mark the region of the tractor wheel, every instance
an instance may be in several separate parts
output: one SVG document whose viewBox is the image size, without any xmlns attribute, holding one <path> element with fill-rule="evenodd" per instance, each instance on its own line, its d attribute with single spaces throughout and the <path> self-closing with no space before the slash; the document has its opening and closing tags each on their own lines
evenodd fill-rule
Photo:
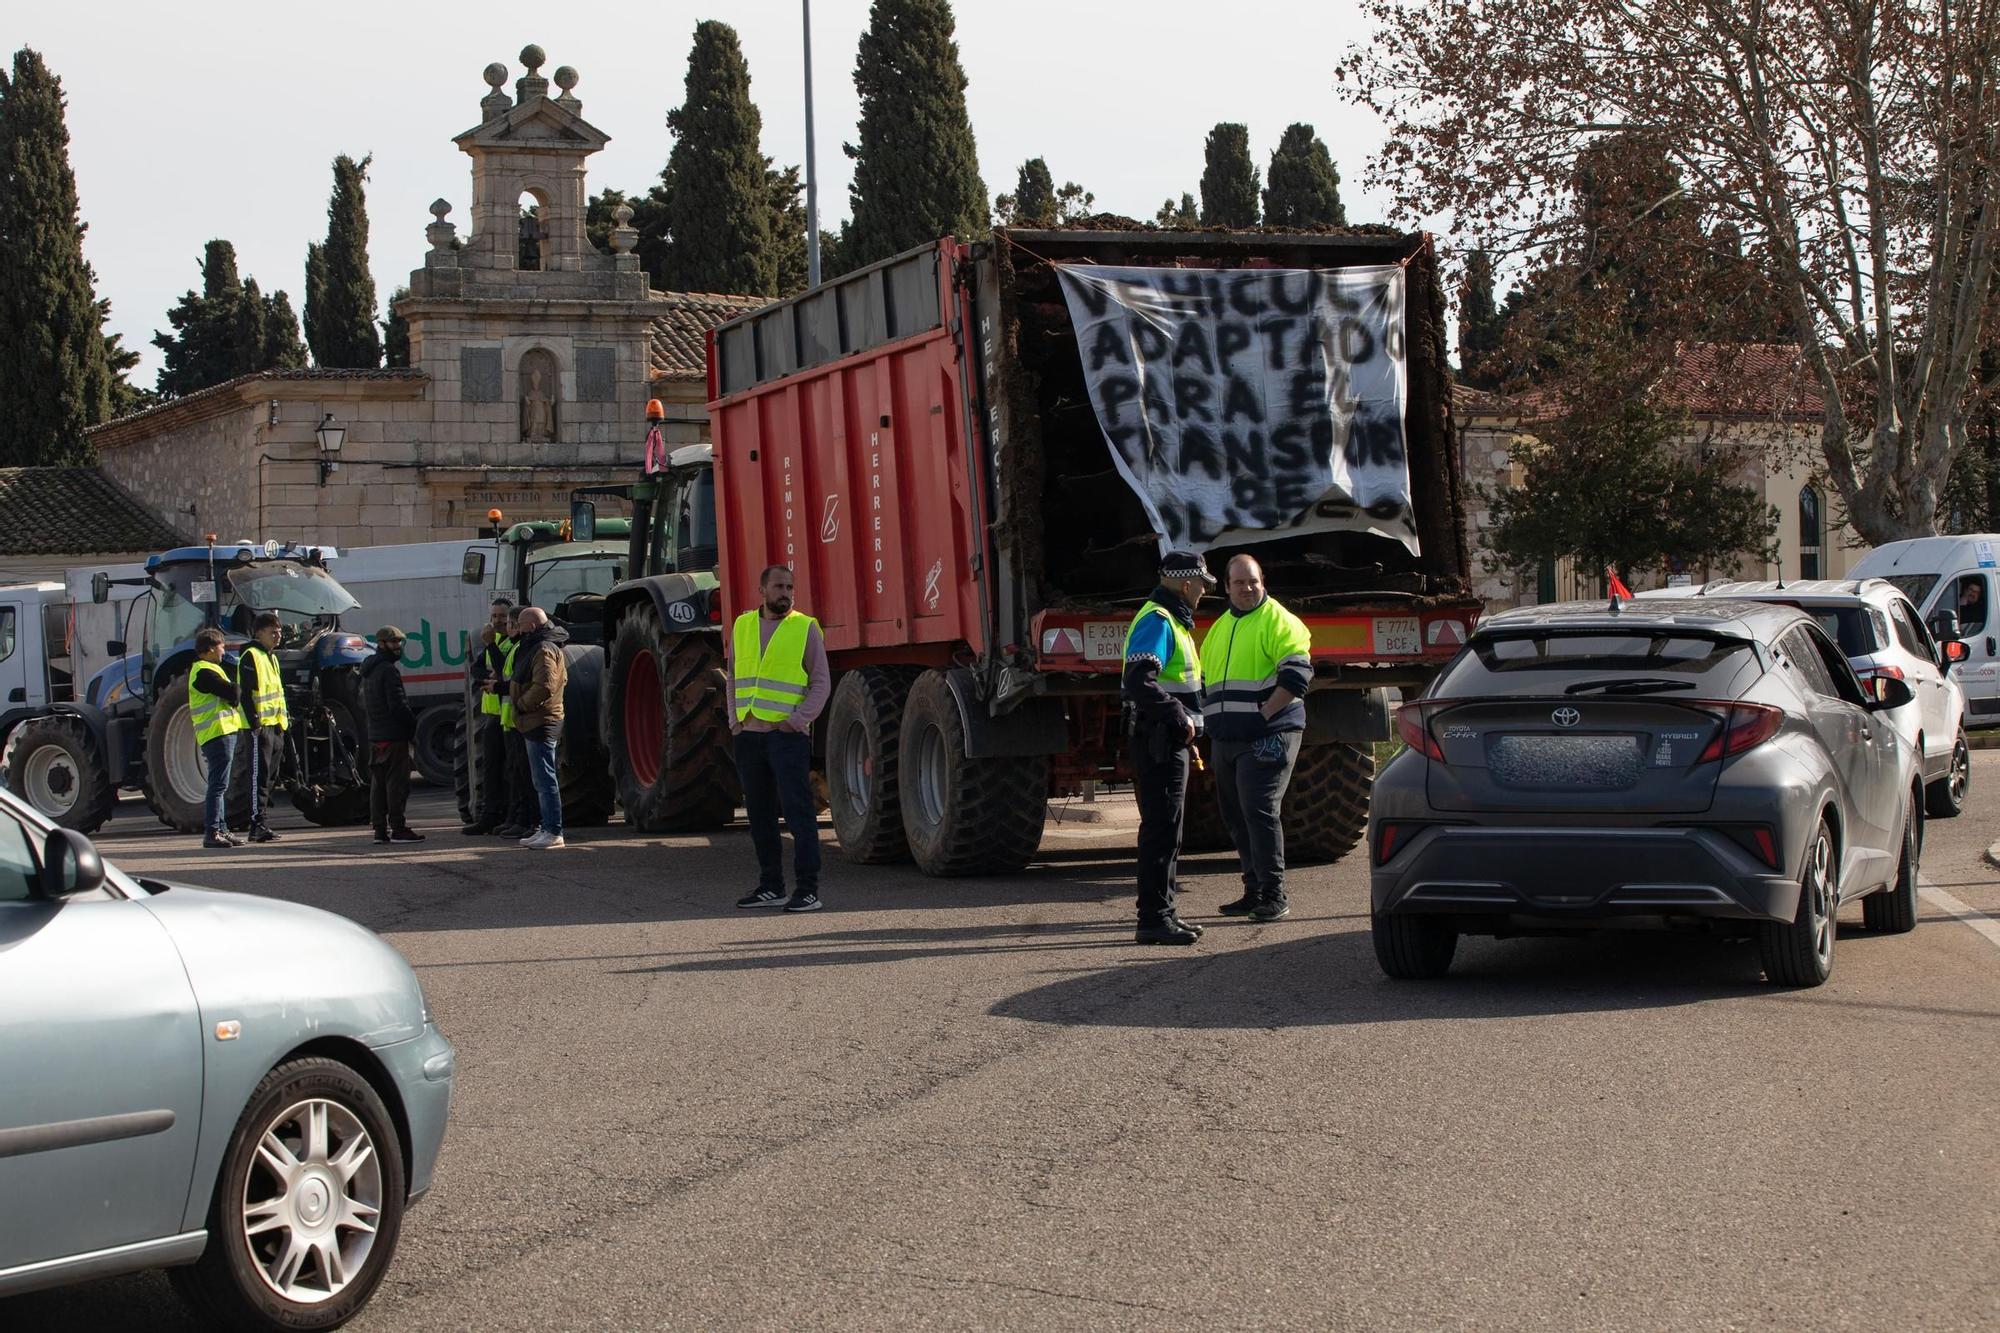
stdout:
<svg viewBox="0 0 2000 1333">
<path fill-rule="evenodd" d="M 366 825 L 369 821 L 369 768 L 367 740 L 357 672 L 344 668 L 322 676 L 320 692 L 324 715 L 313 718 L 287 745 L 301 747 L 307 757 L 307 772 L 286 774 L 293 805 L 311 823 L 324 827 Z"/>
<path fill-rule="evenodd" d="M 1024 868 L 1040 845 L 1047 813 L 1049 759 L 1045 757 L 969 759 L 957 704 L 943 674 L 927 669 L 912 686 L 902 720 L 898 777 L 904 828 L 911 855 L 922 872 L 935 876 L 1009 874 Z"/>
<path fill-rule="evenodd" d="M 142 789 L 148 805 L 163 823 L 183 834 L 204 830 L 207 766 L 196 743 L 189 710 L 188 677 L 182 676 L 167 684 L 160 692 L 145 729 L 146 771 Z"/>
<path fill-rule="evenodd" d="M 650 605 L 635 609 L 622 619 L 610 647 L 599 729 L 609 753 L 609 767 L 617 798 L 630 824 L 647 833 L 719 828 L 731 819 L 741 798 L 727 718 L 727 688 L 719 636 L 707 631 L 668 634 Z"/>
<path fill-rule="evenodd" d="M 82 718 L 57 714 L 34 719 L 19 726 L 9 738 L 5 770 L 8 787 L 58 825 L 88 834 L 96 831 L 110 818 L 116 799 L 102 753 Z"/>
<path fill-rule="evenodd" d="M 1329 863 L 1340 858 L 1360 842 L 1366 832 L 1375 767 L 1372 745 L 1337 743 L 1302 747 L 1281 812 L 1287 863 L 1297 865 Z"/>
<path fill-rule="evenodd" d="M 826 796 L 841 847 L 849 860 L 866 865 L 908 860 L 910 854 L 904 832 L 898 776 L 902 717 L 916 673 L 913 669 L 868 667 L 848 671 L 834 691 L 826 713 Z"/>
</svg>

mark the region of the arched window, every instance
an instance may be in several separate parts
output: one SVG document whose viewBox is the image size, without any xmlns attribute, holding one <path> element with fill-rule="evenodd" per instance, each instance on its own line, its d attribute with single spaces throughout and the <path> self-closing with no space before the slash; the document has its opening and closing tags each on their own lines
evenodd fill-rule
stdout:
<svg viewBox="0 0 2000 1333">
<path fill-rule="evenodd" d="M 516 268 L 525 271 L 540 271 L 544 266 L 547 245 L 546 214 L 545 202 L 538 191 L 528 190 L 520 195 L 518 203 L 518 233 L 516 259 Z"/>
<path fill-rule="evenodd" d="M 1817 579 L 1822 577 L 1822 552 L 1824 537 L 1823 517 L 1820 498 L 1815 488 L 1808 485 L 1801 488 L 1798 500 L 1799 546 L 1800 564 L 1799 577 L 1803 579 Z"/>
</svg>

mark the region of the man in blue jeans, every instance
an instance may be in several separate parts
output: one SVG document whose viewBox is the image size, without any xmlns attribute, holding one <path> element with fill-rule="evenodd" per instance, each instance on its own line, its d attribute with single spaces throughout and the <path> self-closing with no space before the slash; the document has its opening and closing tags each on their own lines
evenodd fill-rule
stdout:
<svg viewBox="0 0 2000 1333">
<path fill-rule="evenodd" d="M 742 613 L 733 624 L 730 655 L 729 704 L 736 760 L 759 867 L 759 887 L 736 903 L 740 909 L 782 906 L 792 914 L 821 910 L 818 883 L 821 865 L 815 805 L 810 787 L 811 749 L 810 728 L 830 695 L 830 670 L 819 624 L 793 608 L 794 578 L 789 568 L 774 565 L 765 569 L 760 580 L 761 607 Z M 784 890 L 780 812 L 793 837 L 795 890 L 788 900 Z"/>
<path fill-rule="evenodd" d="M 237 738 L 246 727 L 238 688 L 231 674 L 221 666 L 226 639 L 220 630 L 206 627 L 195 635 L 194 646 L 196 658 L 188 678 L 188 715 L 206 770 L 205 833 L 202 847 L 215 849 L 239 847 L 243 843 L 228 832 L 226 821 L 226 796 Z"/>
<path fill-rule="evenodd" d="M 539 807 L 539 827 L 518 843 L 529 850 L 552 850 L 565 848 L 562 803 L 556 754 L 564 721 L 564 693 L 567 679 L 566 630 L 549 623 L 546 611 L 528 606 L 520 611 L 516 621 L 522 635 L 517 651 L 513 678 L 510 685 L 515 727 L 524 740 L 529 775 Z"/>
</svg>

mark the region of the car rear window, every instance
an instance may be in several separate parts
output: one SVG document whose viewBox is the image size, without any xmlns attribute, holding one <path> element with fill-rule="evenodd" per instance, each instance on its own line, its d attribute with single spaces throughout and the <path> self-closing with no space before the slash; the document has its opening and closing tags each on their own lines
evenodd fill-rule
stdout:
<svg viewBox="0 0 2000 1333">
<path fill-rule="evenodd" d="M 1492 692 L 1506 693 L 1533 687 L 1537 673 L 1568 674 L 1593 671 L 1632 674 L 1702 677 L 1755 660 L 1747 640 L 1711 638 L 1672 633 L 1587 633 L 1556 630 L 1521 637 L 1477 638 L 1438 684 L 1436 695 L 1466 696 Z"/>
<path fill-rule="evenodd" d="M 1886 635 L 1878 632 L 1878 623 L 1866 606 L 1803 606 L 1806 613 L 1814 618 L 1845 655 L 1852 657 L 1872 654 L 1886 646 Z"/>
</svg>

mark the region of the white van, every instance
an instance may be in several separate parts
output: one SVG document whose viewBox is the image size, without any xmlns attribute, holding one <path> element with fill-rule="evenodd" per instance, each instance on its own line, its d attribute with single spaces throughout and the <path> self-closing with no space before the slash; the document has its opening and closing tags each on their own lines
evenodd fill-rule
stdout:
<svg viewBox="0 0 2000 1333">
<path fill-rule="evenodd" d="M 1916 606 L 1936 637 L 1949 637 L 1937 630 L 1941 614 L 1950 613 L 1958 617 L 1958 635 L 1968 649 L 1967 659 L 1954 669 L 1966 696 L 1969 723 L 1974 726 L 2000 725 L 2000 620 L 1995 617 L 1995 574 L 2000 571 L 2000 533 L 1911 539 L 1886 544 L 1871 551 L 1849 570 L 1848 578 L 1883 578 L 1896 585 Z"/>
</svg>

